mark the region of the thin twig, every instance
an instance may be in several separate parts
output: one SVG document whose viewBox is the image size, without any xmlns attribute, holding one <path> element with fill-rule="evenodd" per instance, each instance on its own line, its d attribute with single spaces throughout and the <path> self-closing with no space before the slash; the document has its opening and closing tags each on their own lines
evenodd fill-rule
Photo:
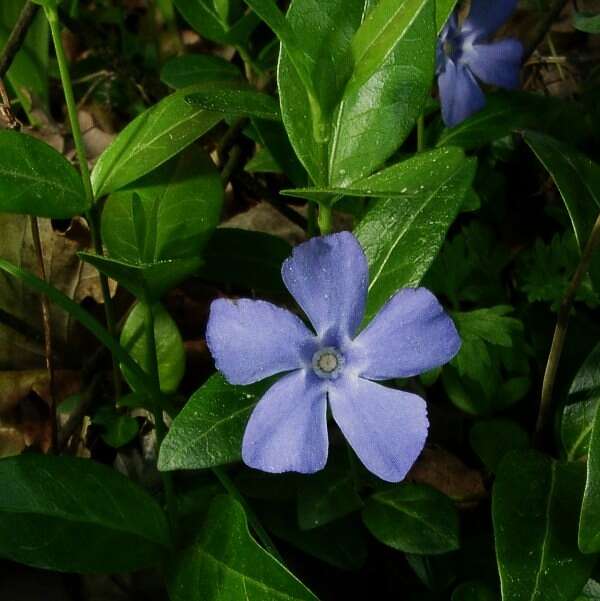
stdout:
<svg viewBox="0 0 600 601">
<path fill-rule="evenodd" d="M 589 268 L 594 252 L 600 243 L 600 215 L 599 215 L 584 249 L 582 256 L 574 276 L 562 300 L 558 315 L 552 343 L 546 367 L 543 381 L 540 405 L 536 425 L 535 437 L 537 445 L 541 443 L 550 411 L 555 382 L 560 360 L 565 343 L 571 310 L 576 294 Z"/>
<path fill-rule="evenodd" d="M 10 67 L 17 53 L 21 48 L 30 27 L 39 9 L 39 5 L 35 4 L 30 0 L 24 6 L 14 27 L 0 56 L 0 78 L 3 78 Z"/>
<path fill-rule="evenodd" d="M 553 23 L 560 14 L 569 1 L 570 0 L 551 0 L 542 18 L 539 20 L 530 37 L 530 42 L 526 45 L 523 60 L 525 63 L 544 39 Z"/>
</svg>

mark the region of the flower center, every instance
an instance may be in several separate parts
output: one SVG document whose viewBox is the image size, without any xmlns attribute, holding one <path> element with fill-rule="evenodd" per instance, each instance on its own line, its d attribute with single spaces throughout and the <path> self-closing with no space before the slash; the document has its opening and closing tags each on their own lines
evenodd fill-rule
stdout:
<svg viewBox="0 0 600 601">
<path fill-rule="evenodd" d="M 317 351 L 313 356 L 312 361 L 312 366 L 315 372 L 320 378 L 327 379 L 336 379 L 339 375 L 344 364 L 344 357 L 335 347 L 327 347 Z"/>
</svg>

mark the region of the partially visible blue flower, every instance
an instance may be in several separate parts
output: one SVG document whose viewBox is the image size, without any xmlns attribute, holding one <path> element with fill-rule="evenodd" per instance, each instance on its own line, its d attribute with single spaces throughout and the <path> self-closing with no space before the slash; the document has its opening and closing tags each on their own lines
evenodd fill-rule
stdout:
<svg viewBox="0 0 600 601">
<path fill-rule="evenodd" d="M 437 72 L 443 120 L 448 127 L 453 127 L 484 107 L 485 97 L 479 86 L 477 79 L 489 84 L 509 89 L 518 87 L 523 50 L 522 44 L 516 39 L 509 38 L 494 42 L 488 41 L 494 34 L 509 18 L 516 8 L 517 0 L 472 0 L 469 15 L 460 26 L 455 12 L 450 18 L 439 38 L 437 50 Z"/>
<path fill-rule="evenodd" d="M 328 453 L 327 408 L 329 404 L 333 418 L 364 465 L 382 479 L 393 482 L 402 480 L 423 449 L 428 431 L 426 404 L 419 396 L 380 385 L 374 381 L 411 377 L 446 363 L 458 352 L 461 342 L 453 323 L 434 296 L 425 288 L 403 289 L 392 297 L 365 329 L 356 335 L 364 316 L 368 285 L 368 270 L 366 256 L 354 235 L 346 232 L 310 240 L 298 246 L 282 266 L 282 276 L 285 284 L 313 325 L 314 333 L 296 315 L 264 301 L 218 299 L 212 303 L 207 330 L 207 342 L 217 367 L 231 384 L 246 385 L 276 374 L 286 372 L 262 397 L 251 416 L 244 434 L 242 453 L 246 465 L 268 472 L 279 473 L 289 471 L 312 474 L 325 466 Z"/>
</svg>

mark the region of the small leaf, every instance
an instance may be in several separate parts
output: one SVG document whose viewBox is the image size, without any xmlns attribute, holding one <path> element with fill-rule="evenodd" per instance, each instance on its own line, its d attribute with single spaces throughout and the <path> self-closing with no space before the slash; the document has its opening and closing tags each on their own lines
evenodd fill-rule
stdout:
<svg viewBox="0 0 600 601">
<path fill-rule="evenodd" d="M 157 303 L 153 306 L 154 326 L 160 385 L 161 391 L 166 394 L 175 393 L 183 377 L 185 370 L 185 351 L 179 329 L 171 317 L 161 304 Z M 147 357 L 147 342 L 145 328 L 145 319 L 146 307 L 141 303 L 137 303 L 127 318 L 121 334 L 121 344 L 130 354 L 135 361 L 148 373 L 150 368 Z M 122 367 L 124 377 L 129 383 L 128 371 L 126 367 Z"/>
<path fill-rule="evenodd" d="M 372 534 L 381 542 L 398 550 L 410 553 L 430 555 L 448 552 L 459 548 L 459 525 L 458 512 L 449 498 L 434 489 L 423 485 L 404 483 L 389 490 L 375 494 L 369 499 L 363 512 L 363 521 Z"/>
<path fill-rule="evenodd" d="M 50 570 L 84 573 L 126 572 L 157 564 L 169 550 L 170 542 L 167 520 L 159 505 L 142 489 L 114 470 L 89 460 L 29 454 L 0 461 L 0 554 L 15 561 Z"/>
<path fill-rule="evenodd" d="M 116 413 L 112 407 L 104 407 L 95 413 L 92 419 L 92 423 L 101 426 L 103 430 L 101 436 L 105 443 L 114 448 L 119 448 L 131 442 L 137 435 L 139 431 L 139 425 L 136 419 L 129 416 Z"/>
<path fill-rule="evenodd" d="M 92 173 L 92 183 L 95 196 L 98 198 L 122 188 L 158 167 L 195 141 L 221 121 L 224 115 L 218 113 L 212 113 L 188 104 L 185 99 L 188 95 L 201 90 L 200 85 L 177 91 L 150 108 L 130 122 L 98 159 Z"/>
<path fill-rule="evenodd" d="M 504 456 L 509 452 L 515 450 L 523 450 L 530 447 L 529 437 L 526 431 L 517 423 L 507 419 L 496 419 L 476 422 L 471 429 L 469 435 L 470 444 L 488 470 L 494 474 Z"/>
<path fill-rule="evenodd" d="M 585 477 L 585 466 L 578 464 L 557 462 L 537 452 L 531 451 L 515 451 L 506 456 L 501 465 L 493 489 L 492 508 L 498 567 L 500 575 L 503 601 L 541 600 L 570 601 L 579 593 L 587 580 L 595 562 L 595 558 L 582 555 L 577 547 L 577 524 Z"/>
<path fill-rule="evenodd" d="M 227 82 L 241 79 L 241 73 L 235 65 L 219 57 L 205 54 L 190 54 L 173 58 L 164 65 L 161 71 L 161 80 L 172 88 L 179 89 L 209 82 Z"/>
<path fill-rule="evenodd" d="M 63 219 L 84 214 L 89 207 L 85 195 L 80 176 L 62 155 L 45 143 L 27 135 L 8 130 L 0 130 L 0 211 Z"/>
<path fill-rule="evenodd" d="M 221 601 L 241 599 L 303 601 L 316 601 L 316 597 L 282 565 L 259 546 L 250 536 L 245 514 L 241 506 L 231 497 L 219 496 L 212 502 L 205 523 L 195 544 L 182 552 L 174 559 L 168 574 L 168 587 L 171 601 Z"/>
<path fill-rule="evenodd" d="M 573 24 L 575 28 L 581 31 L 593 34 L 600 34 L 600 14 L 595 14 L 580 12 L 575 12 L 574 17 Z"/>
<path fill-rule="evenodd" d="M 160 471 L 169 471 L 183 469 L 201 469 L 223 465 L 239 461 L 241 457 L 242 436 L 249 417 L 256 404 L 268 387 L 268 383 L 261 383 L 250 386 L 235 386 L 228 384 L 220 374 L 215 374 L 191 396 L 185 407 L 175 419 L 161 446 L 158 463 Z"/>
<path fill-rule="evenodd" d="M 275 121 L 282 121 L 278 103 L 269 95 L 249 89 L 224 89 L 198 92 L 186 96 L 186 101 L 193 106 L 198 106 L 208 111 L 227 113 L 238 116 L 253 117 Z"/>
</svg>

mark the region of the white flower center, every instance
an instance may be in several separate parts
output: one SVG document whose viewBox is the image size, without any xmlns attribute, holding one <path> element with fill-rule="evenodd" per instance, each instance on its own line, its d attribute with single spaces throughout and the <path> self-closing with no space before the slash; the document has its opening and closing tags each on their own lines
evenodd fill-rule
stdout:
<svg viewBox="0 0 600 601">
<path fill-rule="evenodd" d="M 335 347 L 327 347 L 317 351 L 313 356 L 312 361 L 312 366 L 315 372 L 320 378 L 329 379 L 334 379 L 338 377 L 344 364 L 344 357 Z"/>
</svg>

